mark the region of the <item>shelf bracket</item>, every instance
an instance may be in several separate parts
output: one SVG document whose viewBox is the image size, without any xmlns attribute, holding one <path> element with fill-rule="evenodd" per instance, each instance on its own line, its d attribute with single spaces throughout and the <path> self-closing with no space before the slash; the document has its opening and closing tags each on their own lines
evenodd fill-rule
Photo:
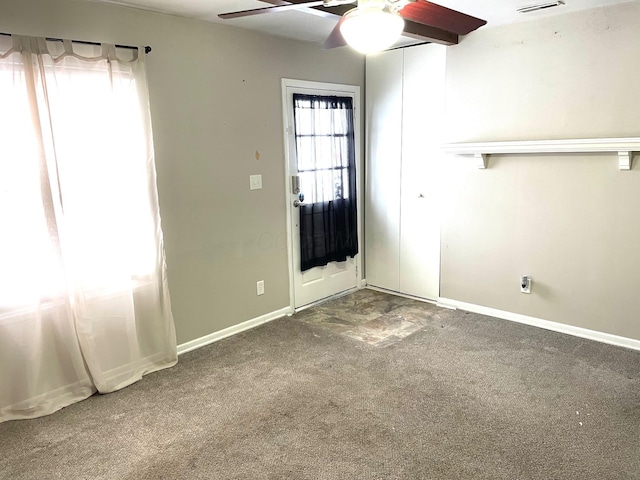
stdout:
<svg viewBox="0 0 640 480">
<path fill-rule="evenodd" d="M 632 152 L 628 151 L 618 151 L 619 167 L 620 170 L 629 170 L 631 169 L 632 157 Z"/>
<path fill-rule="evenodd" d="M 487 168 L 487 164 L 488 156 L 487 154 L 476 153 L 474 156 L 476 167 L 479 169 L 485 169 Z"/>
</svg>

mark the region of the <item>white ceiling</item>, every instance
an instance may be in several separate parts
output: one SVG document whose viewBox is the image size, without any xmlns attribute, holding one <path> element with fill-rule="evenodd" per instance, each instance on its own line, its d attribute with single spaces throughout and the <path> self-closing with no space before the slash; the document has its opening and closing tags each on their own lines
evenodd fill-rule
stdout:
<svg viewBox="0 0 640 480">
<path fill-rule="evenodd" d="M 336 24 L 336 20 L 320 16 L 311 9 L 303 9 L 299 11 L 288 11 L 224 20 L 216 17 L 220 13 L 266 7 L 270 4 L 257 0 L 92 0 L 107 3 L 117 4 L 238 27 L 278 36 L 322 44 Z M 546 0 L 435 0 L 433 2 L 455 10 L 487 20 L 488 24 L 481 28 L 485 29 L 504 24 L 526 21 L 570 12 L 638 0 L 564 0 L 564 5 L 527 14 L 517 13 L 517 9 L 526 6 L 541 3 Z M 411 38 L 402 38 L 395 46 L 417 43 Z"/>
</svg>

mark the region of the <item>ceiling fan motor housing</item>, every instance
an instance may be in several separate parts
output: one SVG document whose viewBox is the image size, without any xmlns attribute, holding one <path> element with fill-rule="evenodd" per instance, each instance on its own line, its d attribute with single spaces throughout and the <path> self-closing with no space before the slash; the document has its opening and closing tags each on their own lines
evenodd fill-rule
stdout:
<svg viewBox="0 0 640 480">
<path fill-rule="evenodd" d="M 323 0 L 323 7 L 333 7 L 347 4 L 356 3 L 357 0 Z"/>
<path fill-rule="evenodd" d="M 403 8 L 410 3 L 417 1 L 418 0 L 358 0 L 358 9 L 366 9 L 370 8 L 383 10 L 384 9 L 390 13 L 397 13 Z"/>
</svg>

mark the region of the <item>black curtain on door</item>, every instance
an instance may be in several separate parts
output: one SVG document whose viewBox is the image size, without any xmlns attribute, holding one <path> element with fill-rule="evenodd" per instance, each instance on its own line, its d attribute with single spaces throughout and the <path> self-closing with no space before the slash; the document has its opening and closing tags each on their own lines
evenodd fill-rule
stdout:
<svg viewBox="0 0 640 480">
<path fill-rule="evenodd" d="M 340 262 L 358 253 L 354 123 L 352 98 L 346 97 L 294 94 L 294 105 L 296 149 L 301 188 L 301 192 L 304 196 L 304 202 L 300 207 L 300 234 L 301 270 L 305 271 L 317 266 L 323 266 L 333 261 Z"/>
</svg>

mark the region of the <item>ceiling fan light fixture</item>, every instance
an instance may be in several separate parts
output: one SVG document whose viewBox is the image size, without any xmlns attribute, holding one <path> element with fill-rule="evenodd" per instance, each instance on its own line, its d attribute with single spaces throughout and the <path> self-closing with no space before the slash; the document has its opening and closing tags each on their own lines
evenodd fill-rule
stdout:
<svg viewBox="0 0 640 480">
<path fill-rule="evenodd" d="M 392 46 L 402 33 L 404 26 L 404 20 L 397 14 L 387 12 L 380 8 L 372 7 L 367 8 L 357 8 L 345 14 L 344 18 L 340 26 L 340 31 L 346 41 L 351 47 L 360 52 L 366 54 L 378 52 L 386 49 Z"/>
</svg>

